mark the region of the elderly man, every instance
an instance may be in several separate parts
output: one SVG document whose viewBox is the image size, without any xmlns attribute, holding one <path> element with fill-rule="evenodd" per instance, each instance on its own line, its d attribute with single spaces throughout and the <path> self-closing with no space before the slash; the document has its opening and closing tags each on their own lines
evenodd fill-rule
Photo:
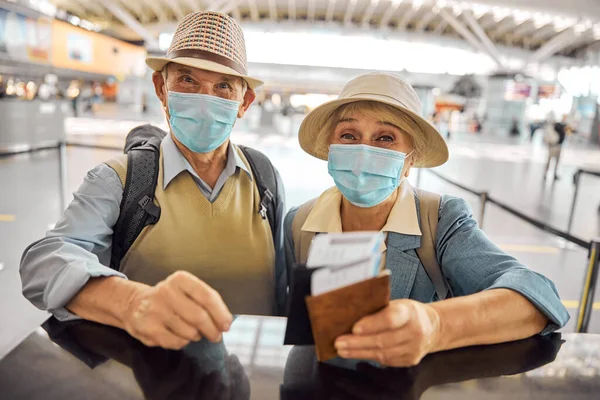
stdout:
<svg viewBox="0 0 600 400">
<path fill-rule="evenodd" d="M 128 157 L 124 155 L 100 165 L 89 172 L 56 227 L 25 251 L 20 265 L 24 295 L 37 307 L 50 311 L 60 320 L 82 318 L 122 328 L 147 345 L 178 349 L 203 337 L 216 342 L 232 323 L 232 313 L 267 314 L 282 313 L 286 290 L 286 277 L 282 256 L 283 190 L 278 173 L 273 169 L 277 184 L 273 222 L 266 219 L 251 162 L 242 150 L 229 142 L 229 136 L 236 119 L 243 117 L 255 98 L 254 89 L 263 83 L 248 76 L 244 38 L 240 26 L 227 15 L 211 12 L 197 12 L 187 16 L 178 27 L 166 57 L 148 58 L 146 62 L 154 71 L 153 80 L 155 91 L 165 110 L 171 131 L 161 143 L 154 202 L 162 210 L 158 222 L 144 228 L 115 268 L 110 268 L 113 233 L 123 205 L 127 181 L 140 175 L 128 174 Z"/>
</svg>

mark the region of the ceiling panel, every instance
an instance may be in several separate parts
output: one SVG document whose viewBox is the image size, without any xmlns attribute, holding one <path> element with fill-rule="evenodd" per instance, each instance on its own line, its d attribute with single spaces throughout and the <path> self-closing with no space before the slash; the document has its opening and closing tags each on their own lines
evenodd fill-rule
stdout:
<svg viewBox="0 0 600 400">
<path fill-rule="evenodd" d="M 110 33 L 121 32 L 123 39 L 135 40 L 137 36 L 102 6 L 103 1 L 111 1 L 117 4 L 138 21 L 150 29 L 153 24 L 176 24 L 184 14 L 205 9 L 223 10 L 243 20 L 274 22 L 270 18 L 275 15 L 277 21 L 287 20 L 295 14 L 296 20 L 303 21 L 308 18 L 309 6 L 313 7 L 315 20 L 326 21 L 329 10 L 330 23 L 338 26 L 344 23 L 344 18 L 349 8 L 353 10 L 346 25 L 354 26 L 358 29 L 383 29 L 415 31 L 427 31 L 434 35 L 462 37 L 455 28 L 440 16 L 441 9 L 450 14 L 472 34 L 474 29 L 465 22 L 463 13 L 472 12 L 478 24 L 495 45 L 506 45 L 530 50 L 541 47 L 565 29 L 575 29 L 581 39 L 559 52 L 564 55 L 572 55 L 600 40 L 600 0 L 519 0 L 519 9 L 514 8 L 515 0 L 479 0 L 475 2 L 446 0 L 208 0 L 50 0 L 59 8 L 79 17 L 95 22 L 102 21 Z M 372 24 L 362 24 L 366 13 L 368 21 Z M 382 19 L 385 26 L 380 26 Z"/>
</svg>

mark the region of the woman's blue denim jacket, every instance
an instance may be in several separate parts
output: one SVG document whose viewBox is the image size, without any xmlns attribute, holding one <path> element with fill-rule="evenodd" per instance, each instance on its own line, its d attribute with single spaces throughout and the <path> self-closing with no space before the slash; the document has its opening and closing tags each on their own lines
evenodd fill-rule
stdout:
<svg viewBox="0 0 600 400">
<path fill-rule="evenodd" d="M 549 322 L 541 334 L 546 334 L 564 326 L 570 318 L 566 309 L 561 302 L 554 283 L 542 275 L 531 270 L 496 246 L 477 225 L 469 205 L 462 199 L 449 196 L 442 196 L 439 213 L 439 219 L 436 243 L 437 260 L 452 289 L 454 296 L 463 296 L 498 288 L 507 288 L 522 294 L 548 318 Z M 387 258 L 386 267 L 392 272 L 391 281 L 391 299 L 407 298 L 427 303 L 438 300 L 434 287 L 418 257 L 416 251 L 420 247 L 421 237 L 390 232 L 387 241 Z M 295 263 L 295 254 L 291 226 L 298 207 L 289 211 L 284 223 L 286 268 L 290 272 Z M 420 214 L 419 201 L 416 201 L 418 214 Z"/>
</svg>

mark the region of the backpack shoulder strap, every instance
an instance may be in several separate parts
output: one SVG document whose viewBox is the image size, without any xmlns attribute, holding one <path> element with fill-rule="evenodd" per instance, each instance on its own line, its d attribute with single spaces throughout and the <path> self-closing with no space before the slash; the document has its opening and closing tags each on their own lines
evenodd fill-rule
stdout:
<svg viewBox="0 0 600 400">
<path fill-rule="evenodd" d="M 256 150 L 245 146 L 239 146 L 249 164 L 256 182 L 260 197 L 260 204 L 259 213 L 263 219 L 267 219 L 270 225 L 272 234 L 275 239 L 276 233 L 276 204 L 279 194 L 279 190 L 277 182 L 277 174 L 274 167 L 266 155 Z"/>
<path fill-rule="evenodd" d="M 120 180 L 123 187 L 125 187 L 127 172 L 128 158 L 126 154 L 122 154 L 104 163 L 114 170 L 117 174 Z"/>
<path fill-rule="evenodd" d="M 439 216 L 439 210 L 441 199 L 440 195 L 419 189 L 416 189 L 417 198 L 419 199 L 420 211 L 420 227 L 422 232 L 421 241 L 421 247 L 416 250 L 417 254 L 423 265 L 434 286 L 439 299 L 441 300 L 452 297 L 452 292 L 450 287 L 444 276 L 441 268 L 437 261 L 436 252 L 436 245 L 437 231 Z"/>
<path fill-rule="evenodd" d="M 154 203 L 154 196 L 159 172 L 160 150 L 156 145 L 149 143 L 142 146 L 131 149 L 127 154 L 125 163 L 123 156 L 117 160 L 106 163 L 118 173 L 124 186 L 123 197 L 120 206 L 120 215 L 114 227 L 113 232 L 110 267 L 116 270 L 119 269 L 121 261 L 146 225 L 157 223 L 160 217 L 160 207 Z"/>
<path fill-rule="evenodd" d="M 312 232 L 302 231 L 301 229 L 317 201 L 318 197 L 312 200 L 300 206 L 297 211 L 292 222 L 292 238 L 294 243 L 294 247 L 296 262 L 298 264 L 302 264 L 306 263 L 310 245 L 316 233 Z"/>
</svg>

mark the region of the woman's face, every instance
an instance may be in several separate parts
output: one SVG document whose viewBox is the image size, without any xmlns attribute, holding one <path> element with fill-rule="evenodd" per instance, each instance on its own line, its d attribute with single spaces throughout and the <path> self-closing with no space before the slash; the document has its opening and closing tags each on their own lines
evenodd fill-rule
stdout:
<svg viewBox="0 0 600 400">
<path fill-rule="evenodd" d="M 373 117 L 357 111 L 343 119 L 335 126 L 334 131 L 330 139 L 330 144 L 361 144 L 388 149 L 409 154 L 413 149 L 412 141 L 410 136 L 389 122 L 377 120 Z"/>
</svg>

